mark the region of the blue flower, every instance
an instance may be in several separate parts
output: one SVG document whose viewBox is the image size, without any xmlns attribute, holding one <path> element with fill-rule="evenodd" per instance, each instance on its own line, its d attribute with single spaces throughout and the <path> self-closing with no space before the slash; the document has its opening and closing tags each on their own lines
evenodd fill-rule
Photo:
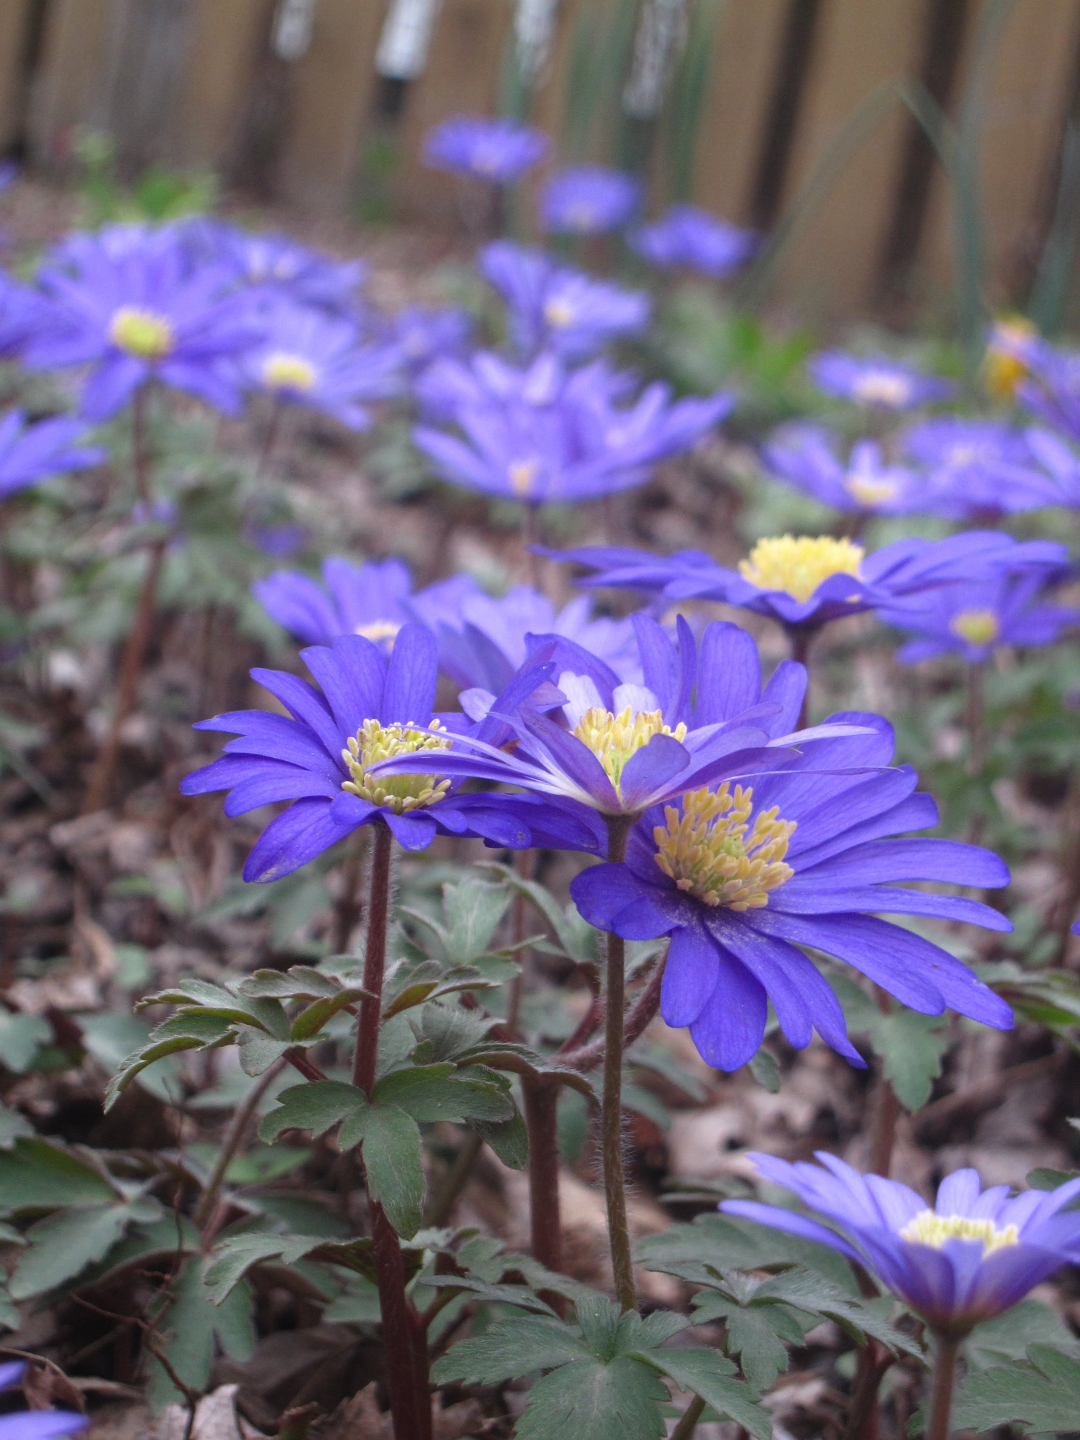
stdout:
<svg viewBox="0 0 1080 1440">
<path fill-rule="evenodd" d="M 387 398 L 401 391 L 400 355 L 395 345 L 378 342 L 363 343 L 354 322 L 286 301 L 278 301 L 262 308 L 258 315 L 259 339 L 247 350 L 240 365 L 248 388 L 260 390 L 283 402 L 304 405 L 330 415 L 352 430 L 360 430 L 370 425 L 370 414 L 359 402 Z"/>
<path fill-rule="evenodd" d="M 188 797 L 228 789 L 224 812 L 232 817 L 282 800 L 295 802 L 270 822 L 249 854 L 243 873 L 246 881 L 268 882 L 293 872 L 362 825 L 385 822 L 404 849 L 424 850 L 438 833 L 477 835 L 517 848 L 528 843 L 518 822 L 499 808 L 498 796 L 457 794 L 442 769 L 452 733 L 431 718 L 438 673 L 435 639 L 423 626 L 407 625 L 400 631 L 389 660 L 378 646 L 360 636 L 338 636 L 330 648 L 313 646 L 300 653 L 322 691 L 289 674 L 260 668 L 250 672 L 286 709 L 286 715 L 257 710 L 230 712 L 197 724 L 194 728 L 235 734 L 219 760 L 183 778 L 180 791 Z M 371 773 L 379 760 L 420 752 L 431 769 L 423 773 L 389 777 Z M 494 720 L 477 732 L 481 738 L 501 728 Z M 514 691 L 501 702 L 514 708 L 520 699 Z M 529 693 L 539 681 L 540 675 L 527 681 Z"/>
<path fill-rule="evenodd" d="M 547 231 L 588 235 L 618 230 L 630 221 L 640 201 L 641 183 L 627 173 L 599 166 L 583 166 L 556 172 L 546 183 L 540 197 L 542 223 Z"/>
<path fill-rule="evenodd" d="M 1032 571 L 1016 574 L 1005 573 L 989 580 L 951 584 L 895 607 L 879 611 L 879 618 L 901 630 L 913 632 L 917 637 L 897 650 L 897 660 L 906 665 L 947 653 L 955 653 L 970 664 L 986 661 L 998 647 L 1054 644 L 1064 628 L 1080 623 L 1080 609 L 1037 603 L 1047 581 L 1046 573 Z"/>
<path fill-rule="evenodd" d="M 1027 375 L 1016 384 L 1015 391 L 1017 397 L 1027 408 L 1052 427 L 1075 441 L 1080 440 L 1080 353 L 1060 351 L 1042 340 L 1029 342 L 1022 353 Z"/>
<path fill-rule="evenodd" d="M 632 238 L 633 247 L 652 264 L 664 268 L 687 268 L 717 278 L 726 276 L 746 262 L 757 247 L 758 238 L 754 232 L 731 225 L 694 206 L 680 204 L 671 206 L 659 222 L 642 227 Z"/>
<path fill-rule="evenodd" d="M 113 226 L 96 233 L 68 237 L 39 272 L 38 282 L 49 304 L 47 317 L 25 348 L 24 361 L 33 368 L 92 365 L 81 395 L 82 412 L 97 421 L 115 414 L 137 389 L 153 378 L 199 397 L 229 414 L 239 409 L 241 399 L 228 362 L 250 343 L 253 334 L 247 301 L 224 295 L 228 275 L 220 266 L 203 266 L 192 272 L 180 233 L 167 227 L 155 232 L 136 226 Z"/>
<path fill-rule="evenodd" d="M 56 1410 L 33 1410 L 7 1414 L 0 1417 L 0 1440 L 59 1440 L 63 1437 L 73 1435 L 87 1428 L 91 1422 L 88 1417 L 78 1413 Z M 21 1382 L 27 1367 L 26 1361 L 0 1363 L 0 1390 L 10 1390 Z"/>
<path fill-rule="evenodd" d="M 455 308 L 429 309 L 413 305 L 404 309 L 394 316 L 387 328 L 387 336 L 397 347 L 404 364 L 412 371 L 421 369 L 441 356 L 457 356 L 467 348 L 472 328 L 472 319 L 465 311 Z"/>
<path fill-rule="evenodd" d="M 319 253 L 288 236 L 276 234 L 249 234 L 232 225 L 210 221 L 216 233 L 217 244 L 205 257 L 210 263 L 219 262 L 232 272 L 235 281 L 257 296 L 280 298 L 334 312 L 353 314 L 356 308 L 356 293 L 366 276 L 368 267 L 361 261 L 341 262 Z"/>
<path fill-rule="evenodd" d="M 1080 503 L 1080 470 L 1074 457 L 1048 431 L 1021 431 L 1004 421 L 946 416 L 925 421 L 911 428 L 904 438 L 904 453 L 925 469 L 927 490 L 935 498 L 926 508 L 951 519 L 992 518 L 1051 505 Z"/>
<path fill-rule="evenodd" d="M 507 184 L 544 159 L 549 148 L 547 139 L 541 132 L 508 119 L 456 116 L 446 120 L 429 132 L 424 141 L 423 158 L 431 166 L 493 183 Z"/>
<path fill-rule="evenodd" d="M 938 823 L 933 799 L 914 793 L 918 778 L 910 766 L 890 767 L 894 746 L 891 726 L 876 715 L 848 712 L 832 716 L 827 725 L 856 728 L 808 747 L 783 767 L 743 766 L 728 783 L 684 786 L 681 798 L 649 810 L 634 827 L 624 863 L 588 868 L 570 884 L 575 904 L 592 925 L 633 939 L 671 936 L 660 1007 L 669 1026 L 686 1026 L 706 1063 L 730 1072 L 747 1062 L 761 1045 L 770 999 L 786 1039 L 797 1048 L 809 1043 L 813 1031 L 856 1064 L 863 1064 L 846 1035 L 841 1007 L 823 976 L 798 947 L 809 947 L 848 963 L 916 1011 L 939 1015 L 947 1005 L 989 1025 L 1011 1028 L 1010 1008 L 949 953 L 920 936 L 878 918 L 880 912 L 964 921 L 1000 931 L 1013 928 L 997 911 L 972 900 L 898 888 L 890 882 L 927 879 L 998 888 L 1008 882 L 1010 872 L 996 856 L 980 848 L 940 839 L 888 839 Z M 745 658 L 737 682 L 753 694 L 756 653 L 744 637 Z M 733 681 L 703 661 L 698 678 L 715 674 L 714 687 Z"/>
<path fill-rule="evenodd" d="M 912 366 L 881 355 L 859 356 L 840 351 L 827 351 L 812 357 L 809 363 L 810 376 L 816 385 L 828 394 L 872 408 L 897 411 L 909 410 L 924 404 L 948 398 L 954 388 L 949 383 L 927 375 Z"/>
<path fill-rule="evenodd" d="M 445 360 L 430 368 L 418 393 L 429 414 L 455 423 L 459 434 L 421 424 L 414 432 L 415 443 L 433 462 L 443 478 L 466 487 L 529 504 L 585 500 L 645 482 L 657 461 L 694 445 L 724 416 L 733 401 L 726 395 L 672 402 L 669 386 L 650 384 L 633 404 L 616 405 L 613 397 L 626 391 L 627 383 L 600 362 L 568 371 L 552 355 L 542 355 L 524 370 L 482 351 L 468 365 Z"/>
<path fill-rule="evenodd" d="M 480 270 L 509 305 L 511 335 L 518 350 L 528 358 L 545 347 L 564 357 L 582 359 L 616 337 L 641 332 L 649 321 L 650 298 L 561 265 L 540 250 L 525 248 L 505 239 L 488 245 L 479 255 Z"/>
<path fill-rule="evenodd" d="M 762 461 L 767 474 L 840 511 L 852 513 L 905 514 L 936 510 L 930 492 L 922 477 L 912 468 L 886 463 L 879 445 L 870 439 L 856 442 L 845 462 L 837 452 L 835 439 L 822 427 L 808 424 L 793 424 L 781 428 L 762 449 Z"/>
<path fill-rule="evenodd" d="M 85 424 L 65 416 L 30 424 L 22 411 L 14 410 L 0 420 L 0 499 L 59 473 L 88 468 L 103 463 L 107 453 L 100 448 L 80 446 L 76 443 L 85 436 Z"/>
<path fill-rule="evenodd" d="M 933 1208 L 909 1186 L 874 1175 L 863 1175 L 828 1152 L 816 1152 L 821 1165 L 794 1164 L 763 1154 L 750 1155 L 763 1177 L 794 1192 L 821 1220 L 751 1201 L 724 1201 L 719 1209 L 829 1246 L 877 1275 L 881 1282 L 939 1333 L 961 1335 L 1008 1309 L 1064 1265 L 1080 1262 L 1080 1211 L 1064 1209 L 1080 1192 L 1080 1179 L 1071 1180 L 1051 1191 L 1030 1190 L 1012 1197 L 1004 1184 L 983 1191 L 977 1171 L 968 1168 L 951 1173 L 941 1182 Z"/>
<path fill-rule="evenodd" d="M 34 332 L 35 326 L 42 322 L 46 308 L 41 297 L 29 287 L 18 282 L 4 272 L 0 270 L 0 358 L 6 358 L 15 354 L 22 348 Z"/>
</svg>

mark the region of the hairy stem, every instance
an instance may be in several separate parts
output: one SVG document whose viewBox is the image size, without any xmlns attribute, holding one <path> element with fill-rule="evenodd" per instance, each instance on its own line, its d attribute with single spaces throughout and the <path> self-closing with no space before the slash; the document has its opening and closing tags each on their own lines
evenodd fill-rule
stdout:
<svg viewBox="0 0 1080 1440">
<path fill-rule="evenodd" d="M 531 1248 L 535 1259 L 552 1271 L 560 1271 L 562 1267 L 561 1220 L 559 1190 L 559 1160 L 557 1138 L 557 1120 L 558 1084 L 544 1079 L 525 1076 L 523 1080 L 524 1109 L 529 1135 L 529 1181 Z"/>
<path fill-rule="evenodd" d="M 799 714 L 797 729 L 806 728 L 808 720 L 810 692 L 809 675 L 809 652 L 816 632 L 806 627 L 792 626 L 787 632 L 791 650 L 791 659 L 807 668 L 807 684 Z"/>
<path fill-rule="evenodd" d="M 647 983 L 638 996 L 626 1017 L 623 1032 L 623 1050 L 638 1039 L 658 1012 L 665 964 L 660 963 L 652 970 Z M 586 1044 L 556 1052 L 556 1057 L 560 1065 L 583 1072 L 591 1071 L 603 1060 L 605 1052 L 605 1041 L 601 1036 Z"/>
<path fill-rule="evenodd" d="M 671 1433 L 669 1440 L 688 1440 L 696 1427 L 705 1408 L 705 1401 L 699 1397 L 695 1397 L 690 1403 Z"/>
<path fill-rule="evenodd" d="M 878 1342 L 869 1337 L 867 1342 L 860 1350 L 844 1434 L 844 1440 L 876 1440 L 878 1433 L 878 1392 L 885 1372 L 892 1362 L 891 1354 Z"/>
<path fill-rule="evenodd" d="M 956 1366 L 960 1345 L 960 1336 L 939 1332 L 936 1336 L 936 1350 L 933 1370 L 931 1403 L 929 1420 L 926 1432 L 926 1440 L 948 1440 Z"/>
<path fill-rule="evenodd" d="M 979 776 L 984 769 L 986 756 L 986 738 L 984 720 L 985 705 L 984 700 L 984 687 L 985 665 L 981 662 L 968 665 L 967 672 L 966 721 L 969 742 L 968 755 L 968 773 L 973 777 Z"/>
<path fill-rule="evenodd" d="M 528 569 L 529 584 L 537 591 L 541 591 L 541 566 L 542 558 L 533 548 L 541 543 L 540 508 L 536 502 L 526 502 L 524 507 L 523 538 Z"/>
<path fill-rule="evenodd" d="M 287 1060 L 283 1057 L 271 1065 L 255 1083 L 236 1112 L 224 1138 L 218 1157 L 193 1212 L 192 1218 L 195 1226 L 204 1232 L 204 1248 L 208 1248 L 207 1231 L 215 1220 L 216 1202 L 229 1165 L 242 1144 L 249 1124 L 268 1087 L 285 1066 Z"/>
<path fill-rule="evenodd" d="M 636 1305 L 627 1214 L 622 1125 L 622 1098 L 625 991 L 625 940 L 610 932 L 607 936 L 604 1080 L 601 1113 L 601 1150 L 610 1248 L 617 1301 L 624 1312 L 633 1310 Z M 609 816 L 608 862 L 624 860 L 631 817 Z"/>
<path fill-rule="evenodd" d="M 381 821 L 373 825 L 373 839 L 370 849 L 370 881 L 365 959 L 362 985 L 367 994 L 361 1001 L 353 1073 L 353 1083 L 368 1094 L 374 1085 L 381 1013 L 390 895 L 390 869 L 393 836 L 388 827 Z"/>
</svg>

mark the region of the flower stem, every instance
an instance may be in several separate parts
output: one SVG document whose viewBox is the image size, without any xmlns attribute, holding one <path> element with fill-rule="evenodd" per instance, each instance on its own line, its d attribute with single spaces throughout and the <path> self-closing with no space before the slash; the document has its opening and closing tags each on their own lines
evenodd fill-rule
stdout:
<svg viewBox="0 0 1080 1440">
<path fill-rule="evenodd" d="M 793 626 L 787 630 L 791 651 L 791 659 L 807 668 L 807 685 L 800 711 L 797 730 L 807 727 L 810 692 L 809 652 L 817 631 L 804 627 Z"/>
<path fill-rule="evenodd" d="M 203 1248 L 208 1249 L 213 1236 L 207 1232 L 216 1227 L 216 1202 L 229 1165 L 242 1144 L 251 1118 L 269 1086 L 288 1062 L 283 1057 L 271 1065 L 255 1083 L 236 1112 L 223 1141 L 214 1166 L 192 1214 L 193 1224 L 203 1232 Z"/>
<path fill-rule="evenodd" d="M 931 1404 L 929 1420 L 926 1432 L 926 1440 L 948 1440 L 956 1364 L 960 1346 L 960 1336 L 939 1332 L 936 1336 L 936 1351 L 933 1371 Z"/>
<path fill-rule="evenodd" d="M 392 833 L 381 820 L 373 826 L 373 841 L 371 848 L 369 902 L 364 968 L 362 985 L 367 994 L 361 1001 L 352 1082 L 369 1095 L 374 1084 L 380 1023 L 389 912 Z"/>
<path fill-rule="evenodd" d="M 699 1397 L 695 1396 L 686 1409 L 671 1433 L 669 1440 L 688 1440 L 696 1427 L 705 1408 L 705 1401 Z"/>
<path fill-rule="evenodd" d="M 984 721 L 984 682 L 985 666 L 983 662 L 969 664 L 967 671 L 966 724 L 969 742 L 968 757 L 968 774 L 973 777 L 978 777 L 984 769 L 986 756 L 986 739 Z"/>
<path fill-rule="evenodd" d="M 624 1312 L 635 1309 L 636 1304 L 626 1203 L 621 1100 L 623 1072 L 625 988 L 625 940 L 610 932 L 607 936 L 604 1082 L 601 1117 L 601 1146 L 610 1248 L 617 1301 Z M 609 816 L 608 862 L 618 862 L 624 859 L 631 816 Z"/>
<path fill-rule="evenodd" d="M 524 507 L 523 542 L 525 547 L 529 581 L 533 589 L 541 592 L 541 569 L 542 557 L 531 548 L 541 543 L 540 506 L 534 502 L 526 502 Z"/>
<path fill-rule="evenodd" d="M 561 1271 L 562 1265 L 561 1222 L 559 1187 L 559 1160 L 557 1138 L 557 1107 L 559 1088 L 557 1083 L 527 1076 L 522 1079 L 525 1116 L 529 1134 L 529 1184 L 531 1247 L 534 1258 L 551 1271 Z"/>
<path fill-rule="evenodd" d="M 149 505 L 151 499 L 150 486 L 150 455 L 147 439 L 147 387 L 144 383 L 136 389 L 132 398 L 131 420 L 132 424 L 132 458 L 134 485 L 137 500 L 144 506 Z"/>
</svg>

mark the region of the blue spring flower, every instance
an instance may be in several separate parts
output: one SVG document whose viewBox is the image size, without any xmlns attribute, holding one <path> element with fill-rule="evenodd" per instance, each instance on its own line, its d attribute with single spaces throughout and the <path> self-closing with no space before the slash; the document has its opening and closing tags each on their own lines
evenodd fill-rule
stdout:
<svg viewBox="0 0 1080 1440">
<path fill-rule="evenodd" d="M 423 158 L 428 165 L 492 183 L 504 184 L 512 181 L 545 158 L 549 147 L 546 137 L 539 131 L 509 119 L 462 116 L 454 116 L 442 122 L 426 135 L 423 148 Z"/>
<path fill-rule="evenodd" d="M 0 1440 L 57 1440 L 79 1433 L 90 1425 L 90 1418 L 79 1413 L 56 1410 L 33 1410 L 7 1414 L 0 1417 Z M 21 1382 L 27 1368 L 27 1361 L 16 1361 L 0 1364 L 0 1391 L 10 1390 Z"/>
<path fill-rule="evenodd" d="M 287 673 L 256 668 L 250 674 L 284 706 L 287 716 L 258 710 L 225 713 L 198 724 L 194 728 L 235 734 L 221 758 L 183 778 L 180 791 L 188 797 L 228 789 L 224 812 L 232 817 L 282 800 L 295 802 L 270 822 L 246 859 L 244 880 L 267 882 L 293 872 L 362 825 L 384 822 L 404 849 L 424 850 L 438 833 L 479 836 L 516 849 L 528 843 L 520 824 L 491 795 L 458 795 L 442 767 L 450 745 L 449 716 L 434 722 L 432 715 L 437 679 L 437 654 L 434 636 L 422 626 L 409 624 L 400 631 L 389 660 L 378 646 L 360 636 L 338 636 L 330 648 L 310 647 L 300 653 L 322 691 Z M 374 765 L 389 758 L 422 752 L 428 771 L 392 777 L 373 774 Z M 513 710 L 523 697 L 520 684 L 499 702 Z M 478 728 L 478 737 L 501 733 L 501 723 L 493 720 Z M 537 674 L 524 681 L 528 695 L 544 676 Z"/>
<path fill-rule="evenodd" d="M 679 203 L 670 207 L 658 222 L 644 226 L 632 237 L 631 244 L 651 264 L 664 268 L 687 268 L 715 278 L 723 278 L 744 264 L 751 257 L 759 242 L 755 232 L 731 225 L 694 206 Z"/>
<path fill-rule="evenodd" d="M 1080 609 L 1038 602 L 1048 579 L 1042 571 L 1003 575 L 987 580 L 952 584 L 894 608 L 879 610 L 879 619 L 916 636 L 896 652 L 901 664 L 913 664 L 951 651 L 972 664 L 986 661 L 1001 646 L 1034 646 L 1056 643 L 1063 629 L 1080 624 Z"/>
<path fill-rule="evenodd" d="M 933 1208 L 909 1186 L 874 1175 L 862 1175 L 831 1154 L 816 1152 L 821 1165 L 794 1164 L 763 1154 L 750 1155 L 764 1178 L 793 1192 L 820 1220 L 754 1201 L 723 1201 L 719 1209 L 828 1246 L 868 1269 L 937 1332 L 960 1336 L 1018 1303 L 1027 1293 L 1066 1264 L 1080 1263 L 1080 1211 L 1064 1208 L 1080 1194 L 1080 1178 L 1049 1191 L 1029 1190 L 1013 1197 L 1004 1184 L 982 1190 L 978 1173 L 970 1168 L 954 1172 L 941 1181 Z"/>
<path fill-rule="evenodd" d="M 541 218 L 545 231 L 590 235 L 618 230 L 629 223 L 639 204 L 641 195 L 641 183 L 627 173 L 600 166 L 582 166 L 557 172 L 546 182 L 540 197 Z"/>
<path fill-rule="evenodd" d="M 906 455 L 924 469 L 933 512 L 954 519 L 989 519 L 1051 505 L 1080 503 L 1080 468 L 1072 455 L 1050 432 L 1033 429 L 1024 432 L 1001 420 L 971 419 L 948 416 L 924 421 L 908 430 L 903 442 Z"/>
<path fill-rule="evenodd" d="M 909 514 L 936 510 L 932 495 L 920 474 L 914 468 L 887 463 L 877 442 L 863 439 L 854 444 L 846 461 L 838 454 L 836 440 L 820 425 L 792 424 L 779 429 L 762 449 L 762 462 L 767 474 L 838 510 L 849 513 L 878 514 Z"/>
<path fill-rule="evenodd" d="M 61 473 L 89 468 L 104 462 L 107 452 L 100 448 L 82 446 L 76 443 L 85 436 L 86 424 L 72 418 L 60 417 L 29 424 L 23 411 L 15 410 L 0 419 L 0 499 Z"/>
<path fill-rule="evenodd" d="M 412 372 L 418 371 L 442 356 L 457 356 L 464 352 L 469 344 L 473 322 L 467 312 L 451 307 L 432 309 L 412 305 L 397 313 L 387 326 L 387 336 L 397 347 L 403 363 Z"/>
<path fill-rule="evenodd" d="M 46 308 L 40 295 L 27 286 L 15 280 L 5 272 L 0 271 L 0 358 L 8 358 L 16 354 L 23 348 L 45 316 Z"/>
<path fill-rule="evenodd" d="M 289 236 L 277 234 L 251 234 L 223 222 L 213 222 L 216 240 L 204 260 L 220 263 L 233 274 L 235 281 L 256 297 L 279 298 L 337 313 L 355 314 L 357 292 L 367 275 L 367 266 L 361 261 L 340 262 L 311 249 Z"/>
<path fill-rule="evenodd" d="M 1080 352 L 1062 352 L 1041 339 L 1028 342 L 1023 351 L 1023 361 L 1027 375 L 1016 384 L 1015 393 L 1024 406 L 1053 428 L 1063 433 L 1075 442 L 1080 440 Z"/>
<path fill-rule="evenodd" d="M 630 291 L 559 264 L 545 253 L 503 239 L 486 246 L 478 258 L 481 271 L 508 304 L 512 340 L 521 354 L 529 358 L 545 347 L 564 357 L 578 359 L 591 355 L 611 339 L 641 332 L 649 321 L 650 299 L 643 293 Z"/>
<path fill-rule="evenodd" d="M 827 394 L 875 409 L 903 411 L 948 398 L 954 389 L 948 382 L 927 375 L 915 367 L 882 355 L 860 356 L 841 351 L 825 351 L 811 358 L 808 367 L 812 381 Z"/>
</svg>

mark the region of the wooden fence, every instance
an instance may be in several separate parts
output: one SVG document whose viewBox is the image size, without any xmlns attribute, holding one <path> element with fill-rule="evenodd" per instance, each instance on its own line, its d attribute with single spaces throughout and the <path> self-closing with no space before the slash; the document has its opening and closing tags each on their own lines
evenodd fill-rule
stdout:
<svg viewBox="0 0 1080 1440">
<path fill-rule="evenodd" d="M 990 302 L 1003 304 L 1028 287 L 1056 213 L 1061 222 L 1076 197 L 1062 190 L 1063 139 L 1077 123 L 1080 68 L 1080 0 L 725 0 L 713 0 L 716 18 L 708 60 L 708 83 L 693 161 L 693 194 L 699 203 L 732 221 L 797 229 L 777 262 L 776 294 L 820 316 L 886 309 L 917 289 L 922 296 L 944 293 L 956 284 L 956 187 L 901 92 L 932 118 L 936 104 L 959 129 L 944 158 L 979 199 Z M 0 149 L 41 167 L 63 165 L 78 126 L 108 132 L 127 166 L 214 167 L 230 179 L 310 210 L 354 208 L 372 186 L 390 188 L 396 212 L 411 221 L 454 224 L 453 185 L 418 164 L 422 131 L 449 113 L 492 111 L 526 9 L 542 18 L 546 0 L 0 0 Z M 547 55 L 532 93 L 532 116 L 558 137 L 583 22 L 626 9 L 626 0 L 555 0 Z M 638 0 L 662 19 L 706 0 Z M 393 17 L 412 32 L 386 38 Z M 977 155 L 965 143 L 980 134 Z"/>
</svg>

